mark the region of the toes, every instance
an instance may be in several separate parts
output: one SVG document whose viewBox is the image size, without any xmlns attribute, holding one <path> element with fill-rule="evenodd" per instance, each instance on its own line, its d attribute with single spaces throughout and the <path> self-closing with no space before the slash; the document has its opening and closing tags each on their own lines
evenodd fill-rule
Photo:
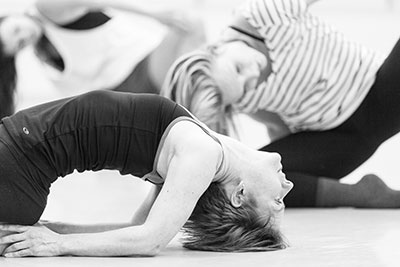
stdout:
<svg viewBox="0 0 400 267">
<path fill-rule="evenodd" d="M 369 186 L 382 186 L 387 187 L 387 186 L 383 181 L 381 178 L 374 174 L 365 174 L 367 175 L 363 176 L 359 182 L 361 184 L 363 184 Z"/>
</svg>

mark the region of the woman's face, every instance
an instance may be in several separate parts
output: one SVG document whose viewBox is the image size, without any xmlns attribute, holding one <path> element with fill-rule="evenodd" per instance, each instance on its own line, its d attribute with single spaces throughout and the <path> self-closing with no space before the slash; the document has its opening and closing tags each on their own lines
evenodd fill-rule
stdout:
<svg viewBox="0 0 400 267">
<path fill-rule="evenodd" d="M 260 77 L 263 71 L 267 66 L 267 60 L 266 56 L 257 50 L 251 47 L 242 41 L 234 41 L 223 44 L 217 48 L 216 54 L 212 69 L 217 85 L 219 86 L 222 93 L 223 102 L 227 105 L 236 103 L 242 98 L 247 91 L 255 89 L 258 85 Z"/>
<path fill-rule="evenodd" d="M 257 152 L 261 154 L 258 156 L 259 160 L 253 164 L 256 164 L 252 170 L 258 170 L 258 175 L 262 179 L 254 179 L 254 183 L 252 188 L 253 194 L 257 204 L 257 208 L 260 214 L 268 214 L 272 213 L 274 220 L 274 225 L 280 225 L 285 207 L 283 200 L 293 187 L 293 183 L 286 179 L 286 175 L 282 172 L 281 156 L 277 153 Z"/>
<path fill-rule="evenodd" d="M 13 15 L 7 17 L 3 19 L 0 25 L 0 39 L 3 45 L 3 52 L 8 55 L 14 55 L 27 46 L 36 43 L 42 35 L 42 30 L 40 26 L 36 21 L 31 18 L 27 16 L 21 15 Z"/>
</svg>

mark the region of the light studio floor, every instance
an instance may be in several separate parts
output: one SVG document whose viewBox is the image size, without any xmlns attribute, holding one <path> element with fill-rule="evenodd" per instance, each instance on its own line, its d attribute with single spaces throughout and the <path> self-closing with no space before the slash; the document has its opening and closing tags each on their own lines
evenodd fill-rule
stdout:
<svg viewBox="0 0 400 267">
<path fill-rule="evenodd" d="M 34 267 L 95 266 L 105 267 L 178 266 L 192 267 L 221 266 L 364 266 L 400 266 L 400 210 L 366 210 L 341 208 L 339 209 L 290 209 L 286 211 L 283 230 L 291 246 L 285 250 L 273 252 L 237 254 L 215 253 L 189 251 L 182 248 L 177 237 L 160 256 L 152 258 L 87 258 L 71 257 L 8 259 L 0 258 L 0 267 Z M 128 220 L 147 191 L 147 186 L 139 181 L 126 177 L 119 177 L 115 173 L 102 172 L 98 173 L 75 174 L 54 184 L 43 219 L 79 222 L 103 222 Z M 311 9 L 341 30 L 350 38 L 356 40 L 384 53 L 388 53 L 400 35 L 400 3 L 395 0 L 321 0 Z M 370 160 L 342 181 L 351 183 L 358 180 L 364 173 L 373 172 L 379 175 L 392 187 L 400 189 L 400 136 L 398 135 L 384 144 Z M 29 59 L 29 51 L 19 59 L 20 76 L 17 104 L 20 108 L 62 96 L 40 75 L 38 65 Z M 195 3 L 198 10 L 203 13 L 209 36 L 212 39 L 219 33 L 219 26 L 224 25 L 230 14 L 227 10 L 244 0 L 163 0 L 173 3 Z M 253 147 L 257 147 L 264 142 L 264 129 L 258 125 L 249 123 L 243 141 Z M 2 0 L 0 4 L 0 14 L 12 10 L 21 10 L 34 0 Z"/>
<path fill-rule="evenodd" d="M 384 210 L 358 210 L 350 209 L 314 210 L 294 210 L 287 210 L 284 226 L 284 232 L 291 245 L 288 249 L 274 252 L 240 253 L 235 254 L 225 253 L 196 252 L 183 249 L 176 238 L 161 255 L 153 258 L 84 258 L 70 257 L 10 259 L 0 258 L 0 267 L 49 267 L 80 266 L 123 267 L 172 266 L 176 267 L 232 266 L 361 266 L 399 266 L 400 261 L 398 241 L 400 237 L 400 212 Z"/>
</svg>

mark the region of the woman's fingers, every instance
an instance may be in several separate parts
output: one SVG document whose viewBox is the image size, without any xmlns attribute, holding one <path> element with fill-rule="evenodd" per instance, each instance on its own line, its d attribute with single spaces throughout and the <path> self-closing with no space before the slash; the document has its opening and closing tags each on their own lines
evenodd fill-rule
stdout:
<svg viewBox="0 0 400 267">
<path fill-rule="evenodd" d="M 18 242 L 25 240 L 25 235 L 24 233 L 20 233 L 18 234 L 11 234 L 0 238 L 0 244 L 10 244 Z"/>
<path fill-rule="evenodd" d="M 15 243 L 12 245 L 8 247 L 4 250 L 3 255 L 13 253 L 22 250 L 30 248 L 28 242 L 24 241 L 21 242 Z"/>
<path fill-rule="evenodd" d="M 4 253 L 4 257 L 11 258 L 16 258 L 23 257 L 34 256 L 34 255 L 31 249 L 23 249 L 18 251 L 5 254 Z"/>
<path fill-rule="evenodd" d="M 24 232 L 28 230 L 30 226 L 20 225 L 5 224 L 1 224 L 3 225 L 0 225 L 0 231 L 4 231 L 17 232 L 19 233 Z"/>
</svg>

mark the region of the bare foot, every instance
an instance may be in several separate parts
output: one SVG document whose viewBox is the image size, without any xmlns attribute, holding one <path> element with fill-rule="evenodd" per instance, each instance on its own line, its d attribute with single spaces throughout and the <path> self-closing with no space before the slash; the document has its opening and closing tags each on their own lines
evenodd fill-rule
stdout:
<svg viewBox="0 0 400 267">
<path fill-rule="evenodd" d="M 373 174 L 368 174 L 363 177 L 359 182 L 354 185 L 353 189 L 355 194 L 359 195 L 359 200 L 355 206 L 359 208 L 400 208 L 400 191 L 394 190 L 389 187 L 377 176 Z"/>
</svg>

